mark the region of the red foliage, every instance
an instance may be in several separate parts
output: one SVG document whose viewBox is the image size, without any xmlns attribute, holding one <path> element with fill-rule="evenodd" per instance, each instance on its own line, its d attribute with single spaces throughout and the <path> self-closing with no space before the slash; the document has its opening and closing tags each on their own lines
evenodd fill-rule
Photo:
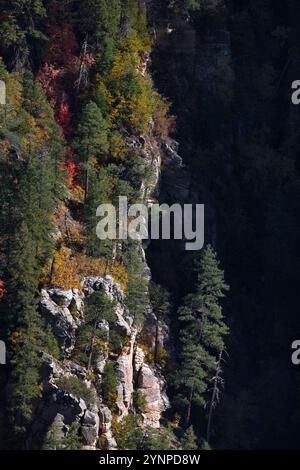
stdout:
<svg viewBox="0 0 300 470">
<path fill-rule="evenodd" d="M 64 98 L 60 105 L 58 115 L 57 113 L 56 120 L 57 124 L 62 127 L 64 134 L 66 138 L 70 138 L 71 137 L 73 133 L 72 120 L 72 114 L 69 106 L 65 99 Z"/>
<path fill-rule="evenodd" d="M 4 298 L 7 292 L 5 288 L 4 287 L 4 281 L 0 279 L 0 301 Z"/>
<path fill-rule="evenodd" d="M 61 89 L 60 78 L 62 74 L 62 69 L 56 67 L 46 62 L 37 75 L 37 80 L 39 81 L 46 92 L 50 101 L 50 103 L 53 109 L 56 109 L 59 95 L 61 93 Z"/>
<path fill-rule="evenodd" d="M 74 162 L 75 158 L 75 154 L 73 149 L 71 148 L 70 148 L 67 153 L 67 154 L 63 157 L 67 159 L 61 162 L 60 170 L 66 173 L 66 177 L 65 181 L 69 189 L 73 189 L 77 187 L 75 182 L 80 166 L 78 165 Z"/>
<path fill-rule="evenodd" d="M 55 2 L 50 8 L 48 15 L 49 21 L 47 29 L 49 38 L 46 62 L 38 73 L 37 78 L 39 80 L 46 92 L 55 115 L 55 119 L 57 123 L 62 129 L 64 134 L 67 139 L 71 138 L 73 133 L 72 118 L 72 113 L 70 109 L 71 98 L 73 91 L 79 68 L 79 58 L 75 55 L 78 50 L 78 44 L 73 29 L 73 22 L 69 7 L 64 3 Z M 93 59 L 89 58 L 89 62 Z"/>
<path fill-rule="evenodd" d="M 84 55 L 82 59 L 86 67 L 89 68 L 93 66 L 95 64 L 96 60 L 95 56 L 92 54 L 88 54 L 88 53 Z"/>
</svg>

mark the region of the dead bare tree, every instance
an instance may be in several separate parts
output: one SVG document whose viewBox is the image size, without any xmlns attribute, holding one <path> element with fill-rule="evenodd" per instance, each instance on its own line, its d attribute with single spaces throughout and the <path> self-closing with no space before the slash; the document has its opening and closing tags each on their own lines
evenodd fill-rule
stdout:
<svg viewBox="0 0 300 470">
<path fill-rule="evenodd" d="M 222 363 L 226 361 L 222 358 L 226 352 L 225 348 L 223 347 L 220 352 L 219 355 L 215 374 L 211 381 L 213 383 L 211 400 L 209 403 L 209 410 L 208 417 L 207 430 L 206 439 L 208 444 L 209 444 L 211 433 L 211 429 L 213 412 L 220 400 L 221 391 L 224 387 L 225 382 L 222 376 L 223 371 L 222 368 Z"/>
<path fill-rule="evenodd" d="M 82 46 L 80 55 L 81 61 L 78 79 L 76 80 L 74 85 L 76 90 L 78 91 L 82 86 L 86 87 L 88 84 L 89 76 L 85 61 L 86 56 L 88 48 L 88 35 L 86 35 L 85 39 Z"/>
</svg>

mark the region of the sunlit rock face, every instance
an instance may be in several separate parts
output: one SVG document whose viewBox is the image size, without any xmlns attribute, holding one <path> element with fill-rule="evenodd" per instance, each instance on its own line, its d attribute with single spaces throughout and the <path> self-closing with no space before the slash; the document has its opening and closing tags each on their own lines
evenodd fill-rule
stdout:
<svg viewBox="0 0 300 470">
<path fill-rule="evenodd" d="M 84 450 L 99 449 L 116 449 L 117 445 L 112 430 L 112 412 L 103 401 L 101 386 L 102 378 L 107 360 L 112 361 L 115 367 L 117 378 L 115 413 L 117 421 L 121 422 L 133 409 L 133 394 L 136 389 L 144 394 L 146 405 L 141 417 L 141 426 L 159 428 L 162 414 L 169 405 L 164 391 L 165 383 L 160 371 L 147 364 L 145 354 L 139 345 L 139 336 L 141 330 L 134 325 L 134 321 L 125 304 L 125 294 L 111 276 L 85 278 L 80 289 L 65 290 L 52 288 L 41 292 L 40 311 L 46 323 L 51 326 L 60 350 L 61 360 L 54 359 L 51 355 L 43 353 L 41 371 L 43 387 L 43 396 L 40 402 L 39 413 L 33 422 L 33 432 L 42 434 L 53 425 L 61 437 L 67 436 L 73 422 L 79 424 L 78 432 L 82 439 Z M 77 336 L 85 323 L 84 314 L 84 300 L 93 293 L 102 290 L 114 304 L 116 319 L 115 327 L 126 340 L 121 352 L 117 355 L 108 351 L 98 357 L 91 372 L 73 359 Z M 76 396 L 61 389 L 61 378 L 73 378 L 84 383 L 91 393 L 92 399 L 87 402 L 84 396 Z M 156 334 L 155 320 L 149 303 L 146 314 L 146 321 L 142 331 L 150 347 L 154 347 Z M 101 320 L 101 312 L 99 312 L 99 321 L 96 327 L 101 329 L 108 342 L 110 333 L 109 323 L 105 320 Z M 158 339 L 163 344 L 167 331 L 160 326 Z M 151 273 L 148 271 L 148 283 L 151 279 Z M 145 274 L 147 264 L 145 259 Z"/>
</svg>

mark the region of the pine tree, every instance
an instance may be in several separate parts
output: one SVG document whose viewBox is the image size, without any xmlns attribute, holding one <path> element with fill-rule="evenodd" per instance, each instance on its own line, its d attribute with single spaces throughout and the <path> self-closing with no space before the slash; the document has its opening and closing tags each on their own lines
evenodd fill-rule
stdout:
<svg viewBox="0 0 300 470">
<path fill-rule="evenodd" d="M 190 426 L 186 431 L 181 440 L 181 444 L 182 450 L 196 450 L 198 449 L 197 442 L 197 438 L 194 432 L 194 430 L 192 426 Z"/>
<path fill-rule="evenodd" d="M 79 424 L 77 423 L 72 423 L 70 427 L 69 431 L 67 435 L 63 440 L 63 449 L 66 450 L 81 450 L 83 446 L 82 440 L 78 434 L 79 430 Z"/>
<path fill-rule="evenodd" d="M 61 435 L 60 428 L 57 422 L 55 420 L 49 428 L 45 438 L 42 446 L 42 450 L 61 450 L 62 448 L 62 442 L 63 438 Z"/>
<path fill-rule="evenodd" d="M 9 314 L 11 363 L 12 369 L 8 386 L 8 399 L 11 418 L 16 431 L 25 431 L 31 419 L 32 403 L 41 393 L 38 370 L 40 363 L 39 353 L 43 348 L 43 327 L 40 316 L 37 310 L 38 296 L 38 289 L 43 266 L 50 254 L 52 245 L 51 236 L 52 227 L 51 216 L 54 206 L 54 200 L 52 192 L 53 182 L 51 167 L 51 163 L 37 156 L 29 159 L 26 163 L 20 161 L 20 167 L 16 175 L 16 193 L 12 215 L 11 233 L 7 254 L 7 283 Z"/>
<path fill-rule="evenodd" d="M 198 276 L 196 292 L 187 296 L 182 307 L 178 310 L 178 317 L 180 328 L 180 335 L 181 349 L 179 365 L 180 372 L 176 377 L 175 382 L 179 391 L 176 400 L 185 419 L 185 427 L 189 426 L 193 407 L 205 406 L 207 387 L 217 368 L 220 353 L 224 347 L 224 338 L 229 332 L 223 320 L 222 309 L 219 302 L 224 296 L 224 291 L 229 290 L 224 281 L 224 273 L 220 268 L 214 251 L 210 245 L 202 252 L 200 260 L 196 265 Z"/>
<path fill-rule="evenodd" d="M 75 145 L 79 154 L 85 174 L 85 200 L 87 199 L 89 182 L 89 175 L 91 164 L 92 157 L 99 158 L 105 155 L 109 148 L 107 135 L 108 125 L 103 116 L 101 111 L 98 107 L 95 102 L 91 101 L 86 106 L 83 111 L 82 116 L 77 131 L 77 136 L 75 140 Z"/>
<path fill-rule="evenodd" d="M 103 291 L 97 291 L 88 298 L 85 304 L 85 324 L 82 328 L 77 341 L 77 350 L 80 351 L 80 355 L 83 359 L 88 369 L 90 371 L 97 353 L 101 352 L 101 343 L 103 345 L 103 341 L 107 341 L 107 339 L 104 335 L 103 331 L 99 326 L 100 321 L 105 321 L 112 323 L 115 321 L 116 317 L 114 310 L 114 304 Z"/>
<path fill-rule="evenodd" d="M 128 280 L 126 304 L 131 314 L 134 318 L 136 324 L 140 325 L 143 323 L 148 306 L 146 292 L 146 282 L 144 274 L 144 266 L 142 260 L 142 254 L 138 243 L 129 242 L 130 247 L 127 254 L 126 265 L 128 272 Z"/>
<path fill-rule="evenodd" d="M 111 409 L 115 408 L 115 404 L 117 396 L 117 390 L 116 390 L 118 383 L 116 371 L 112 362 L 108 361 L 105 366 L 103 374 L 102 383 L 102 390 L 103 396 L 106 402 Z"/>
<path fill-rule="evenodd" d="M 152 308 L 154 313 L 156 317 L 156 326 L 155 343 L 154 358 L 154 362 L 157 363 L 158 359 L 158 347 L 159 325 L 159 321 L 166 321 L 166 316 L 170 309 L 170 295 L 168 291 L 158 284 L 152 283 L 149 289 L 149 295 Z"/>
<path fill-rule="evenodd" d="M 1 51 L 8 55 L 12 53 L 9 59 L 13 58 L 11 65 L 20 70 L 26 63 L 30 54 L 29 41 L 32 41 L 31 48 L 33 49 L 36 42 L 47 40 L 42 31 L 43 30 L 42 21 L 46 15 L 46 11 L 43 0 L 14 0 L 13 2 L 9 0 L 1 0 L 1 12 L 3 16 L 0 27 Z"/>
<path fill-rule="evenodd" d="M 85 216 L 87 231 L 86 230 L 87 235 L 86 252 L 89 256 L 95 257 L 104 256 L 110 259 L 112 255 L 113 241 L 108 239 L 106 240 L 100 240 L 97 235 L 96 230 L 99 220 L 96 215 L 97 208 L 101 204 L 106 204 L 111 202 L 112 194 L 112 184 L 111 179 L 106 169 L 102 167 L 98 173 L 95 169 L 90 169 L 89 184 L 89 190 L 85 206 Z"/>
</svg>

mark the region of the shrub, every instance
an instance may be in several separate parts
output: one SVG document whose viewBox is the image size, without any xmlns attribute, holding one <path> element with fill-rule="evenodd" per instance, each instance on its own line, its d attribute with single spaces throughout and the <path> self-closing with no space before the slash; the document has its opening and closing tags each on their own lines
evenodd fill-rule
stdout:
<svg viewBox="0 0 300 470">
<path fill-rule="evenodd" d="M 117 422 L 116 418 L 113 418 L 112 425 L 112 430 L 117 442 L 118 448 L 125 450 L 136 450 L 141 449 L 144 434 L 142 430 L 139 426 L 140 422 L 138 417 L 132 414 L 128 414 L 121 422 Z"/>
<path fill-rule="evenodd" d="M 77 423 L 72 423 L 70 427 L 69 431 L 67 435 L 63 440 L 63 449 L 66 450 L 81 450 L 81 449 L 83 445 L 82 440 L 78 433 L 79 431 L 79 424 Z"/>
<path fill-rule="evenodd" d="M 117 375 L 113 363 L 109 361 L 105 366 L 102 378 L 102 389 L 103 397 L 106 402 L 111 410 L 114 410 L 117 396 L 117 392 L 116 389 L 118 384 Z"/>
<path fill-rule="evenodd" d="M 146 437 L 144 441 L 144 449 L 147 450 L 168 450 L 172 449 L 171 439 L 173 438 L 172 433 L 170 430 L 166 429 L 160 430 L 162 429 L 155 429 L 149 428 L 146 432 Z"/>
<path fill-rule="evenodd" d="M 85 404 L 90 404 L 94 402 L 95 396 L 92 390 L 88 389 L 86 385 L 83 381 L 76 377 L 72 376 L 68 377 L 61 377 L 57 382 L 58 387 L 65 392 L 74 395 L 77 399 L 81 398 L 87 403 Z"/>
<path fill-rule="evenodd" d="M 109 273 L 114 277 L 115 282 L 119 283 L 122 289 L 126 291 L 128 280 L 128 275 L 126 269 L 120 264 L 116 262 L 112 263 L 108 263 L 104 257 L 100 258 L 93 258 L 80 253 L 72 253 L 72 250 L 63 245 L 60 249 L 55 252 L 54 257 L 54 271 L 50 281 L 51 285 L 65 289 L 80 288 L 81 284 L 83 278 L 89 276 L 101 276 Z"/>
<path fill-rule="evenodd" d="M 169 114 L 170 105 L 167 100 L 161 98 L 157 100 L 157 105 L 153 115 L 154 127 L 154 133 L 158 138 L 163 139 L 168 137 L 170 133 L 175 130 L 176 120 L 175 116 Z"/>
<path fill-rule="evenodd" d="M 164 347 L 160 346 L 158 347 L 157 356 L 157 361 L 160 367 L 164 370 L 166 370 L 168 362 L 168 353 L 166 349 Z"/>
<path fill-rule="evenodd" d="M 54 336 L 52 329 L 50 325 L 48 325 L 44 334 L 43 342 L 45 350 L 48 354 L 52 355 L 53 358 L 59 360 L 60 358 L 60 350 L 57 342 Z"/>
<path fill-rule="evenodd" d="M 146 398 L 142 391 L 138 390 L 137 390 L 133 392 L 133 406 L 137 412 L 142 413 L 145 411 L 147 403 Z"/>
</svg>

